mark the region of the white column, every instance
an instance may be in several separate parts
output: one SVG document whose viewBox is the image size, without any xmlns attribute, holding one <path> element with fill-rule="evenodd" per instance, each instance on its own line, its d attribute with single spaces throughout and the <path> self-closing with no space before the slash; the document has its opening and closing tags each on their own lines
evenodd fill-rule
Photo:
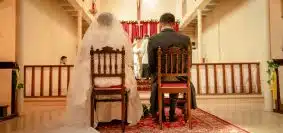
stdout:
<svg viewBox="0 0 283 133">
<path fill-rule="evenodd" d="M 78 11 L 77 24 L 77 42 L 78 40 L 76 47 L 76 53 L 77 55 L 80 48 L 82 40 L 82 11 L 80 10 Z"/>
<path fill-rule="evenodd" d="M 203 56 L 202 53 L 202 13 L 200 9 L 198 9 L 197 12 L 197 27 L 198 31 L 197 32 L 198 36 L 197 34 L 198 39 L 197 43 L 198 42 L 197 46 L 198 44 L 198 54 L 199 62 L 201 62 Z"/>
<path fill-rule="evenodd" d="M 266 52 L 263 53 L 263 60 L 261 62 L 261 81 L 262 91 L 264 98 L 264 111 L 272 111 L 273 109 L 273 103 L 272 94 L 270 90 L 269 85 L 267 83 L 268 77 L 268 73 L 267 75 L 266 71 L 268 68 L 268 66 L 266 62 L 267 60 L 271 59 L 270 50 L 270 15 L 270 10 L 269 12 L 270 7 L 268 6 L 270 6 L 269 1 L 271 0 L 265 0 L 264 3 L 264 5 L 266 5 L 264 9 L 266 14 L 265 13 L 266 19 L 265 18 L 266 22 L 265 20 L 266 27 L 266 31 L 264 32 L 266 37 L 266 44 L 265 46 Z"/>
<path fill-rule="evenodd" d="M 176 0 L 176 9 L 175 14 L 176 12 L 175 16 L 177 19 L 181 19 L 182 17 L 182 0 Z"/>
</svg>

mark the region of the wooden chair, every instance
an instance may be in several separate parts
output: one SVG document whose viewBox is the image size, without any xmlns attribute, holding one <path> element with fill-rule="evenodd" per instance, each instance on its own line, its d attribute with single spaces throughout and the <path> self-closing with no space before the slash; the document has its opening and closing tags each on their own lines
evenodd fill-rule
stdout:
<svg viewBox="0 0 283 133">
<path fill-rule="evenodd" d="M 93 47 L 91 47 L 90 54 L 91 58 L 90 62 L 91 68 L 91 82 L 93 86 L 92 85 L 91 102 L 91 117 L 90 121 L 91 123 L 91 127 L 94 127 L 94 113 L 93 109 L 97 110 L 96 109 L 96 106 L 97 102 L 121 102 L 122 118 L 121 117 L 122 123 L 122 129 L 123 133 L 125 130 L 125 126 L 127 114 L 127 93 L 125 89 L 125 53 L 124 46 L 121 51 L 120 49 L 115 50 L 114 51 L 112 47 L 104 47 L 101 49 L 93 50 Z M 121 80 L 121 85 L 117 86 L 101 87 L 96 86 L 95 79 L 96 78 L 112 78 L 114 77 L 119 77 Z M 96 97 L 100 95 L 121 95 L 121 98 L 113 99 L 114 98 L 104 99 L 98 99 L 100 98 Z M 95 57 L 96 56 L 98 60 L 96 61 L 99 63 L 95 64 L 94 56 Z M 95 67 L 97 67 L 97 71 L 95 71 Z M 117 71 L 119 67 L 121 71 Z M 121 61 L 118 63 L 119 59 Z M 103 64 L 100 62 L 103 61 Z M 103 71 L 100 69 L 103 68 Z M 109 70 L 107 73 L 107 69 Z"/>
<path fill-rule="evenodd" d="M 162 51 L 162 49 L 158 47 L 158 53 L 157 51 L 158 57 L 158 73 L 157 77 L 158 87 L 158 97 L 159 107 L 158 105 L 159 113 L 159 119 L 160 129 L 162 129 L 162 109 L 164 109 L 162 103 L 163 105 L 163 94 L 166 93 L 184 93 L 184 99 L 186 102 L 185 108 L 183 112 L 184 113 L 185 121 L 186 123 L 189 119 L 189 126 L 190 130 L 192 128 L 191 107 L 191 96 L 190 79 L 191 75 L 190 71 L 191 63 L 191 49 L 181 49 L 176 47 L 172 47 Z M 169 82 L 163 81 L 161 80 L 165 77 L 178 77 L 176 76 L 181 76 L 188 77 L 188 79 L 186 83 L 182 82 Z M 165 68 L 163 67 L 161 66 L 165 66 Z"/>
</svg>

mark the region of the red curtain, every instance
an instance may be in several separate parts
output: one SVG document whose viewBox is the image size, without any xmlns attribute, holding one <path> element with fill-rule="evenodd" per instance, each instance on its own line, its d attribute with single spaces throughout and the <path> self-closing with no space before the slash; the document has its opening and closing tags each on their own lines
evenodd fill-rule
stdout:
<svg viewBox="0 0 283 133">
<path fill-rule="evenodd" d="M 143 37 L 146 35 L 148 35 L 148 22 L 141 22 L 140 32 L 140 36 Z"/>
<path fill-rule="evenodd" d="M 127 32 L 129 35 L 129 25 L 131 24 L 123 22 L 122 21 L 122 25 L 126 33 Z"/>
<path fill-rule="evenodd" d="M 139 36 L 139 28 L 137 24 L 138 23 L 132 23 L 132 29 L 131 33 L 132 31 L 131 38 L 132 43 L 134 39 Z"/>
<path fill-rule="evenodd" d="M 152 36 L 156 34 L 157 34 L 158 27 L 157 29 L 158 22 L 151 22 L 149 23 L 150 27 L 150 36 Z"/>
<path fill-rule="evenodd" d="M 129 35 L 132 42 L 133 42 L 133 40 L 137 37 L 145 37 L 143 36 L 148 35 L 152 36 L 158 33 L 158 22 L 141 22 L 139 26 L 137 22 L 121 22 L 122 25 L 124 29 L 128 34 Z M 176 32 L 180 31 L 179 30 L 179 25 L 180 24 L 176 23 L 175 24 L 173 27 Z M 148 27 L 149 25 L 149 29 L 148 31 Z M 131 27 L 131 31 L 130 33 L 130 29 Z"/>
</svg>

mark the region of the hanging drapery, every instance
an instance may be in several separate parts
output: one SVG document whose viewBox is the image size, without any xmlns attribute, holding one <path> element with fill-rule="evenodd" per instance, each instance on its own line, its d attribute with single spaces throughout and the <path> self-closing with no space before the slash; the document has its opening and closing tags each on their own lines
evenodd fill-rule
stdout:
<svg viewBox="0 0 283 133">
<path fill-rule="evenodd" d="M 129 29 L 130 25 L 129 23 L 122 22 L 122 25 L 124 29 L 127 33 L 129 33 Z"/>
<path fill-rule="evenodd" d="M 133 40 L 137 37 L 139 37 L 139 28 L 137 24 L 138 23 L 133 23 L 131 24 L 132 28 L 132 29 L 131 33 L 132 31 L 131 36 L 131 40 L 133 43 Z"/>
<path fill-rule="evenodd" d="M 124 29 L 128 34 L 130 38 L 130 39 L 133 43 L 133 40 L 137 37 L 144 37 L 146 35 L 152 36 L 158 33 L 159 33 L 160 28 L 159 30 L 158 26 L 159 22 L 155 20 L 152 20 L 148 21 L 140 21 L 140 23 L 139 23 L 136 21 L 121 21 L 121 23 Z M 179 30 L 179 22 L 176 22 L 176 23 L 173 27 L 176 32 L 180 31 Z"/>
<path fill-rule="evenodd" d="M 158 22 L 151 22 L 149 23 L 150 27 L 150 36 L 152 36 L 156 34 L 157 34 L 158 29 L 157 24 L 158 26 Z"/>
<path fill-rule="evenodd" d="M 150 35 L 148 33 L 148 22 L 141 22 L 141 25 L 140 30 L 141 28 L 140 32 L 140 36 L 143 37 L 146 35 Z"/>
</svg>

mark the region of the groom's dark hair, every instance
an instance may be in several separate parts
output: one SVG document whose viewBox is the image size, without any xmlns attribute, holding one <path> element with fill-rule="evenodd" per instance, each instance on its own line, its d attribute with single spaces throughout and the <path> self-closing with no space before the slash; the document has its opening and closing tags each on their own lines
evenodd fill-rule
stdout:
<svg viewBox="0 0 283 133">
<path fill-rule="evenodd" d="M 170 24 L 175 23 L 175 16 L 171 13 L 164 13 L 160 18 L 160 23 L 166 24 Z"/>
<path fill-rule="evenodd" d="M 102 13 L 97 17 L 97 21 L 99 25 L 106 26 L 111 26 L 113 19 L 113 15 L 111 13 L 105 12 L 103 13 Z"/>
</svg>

